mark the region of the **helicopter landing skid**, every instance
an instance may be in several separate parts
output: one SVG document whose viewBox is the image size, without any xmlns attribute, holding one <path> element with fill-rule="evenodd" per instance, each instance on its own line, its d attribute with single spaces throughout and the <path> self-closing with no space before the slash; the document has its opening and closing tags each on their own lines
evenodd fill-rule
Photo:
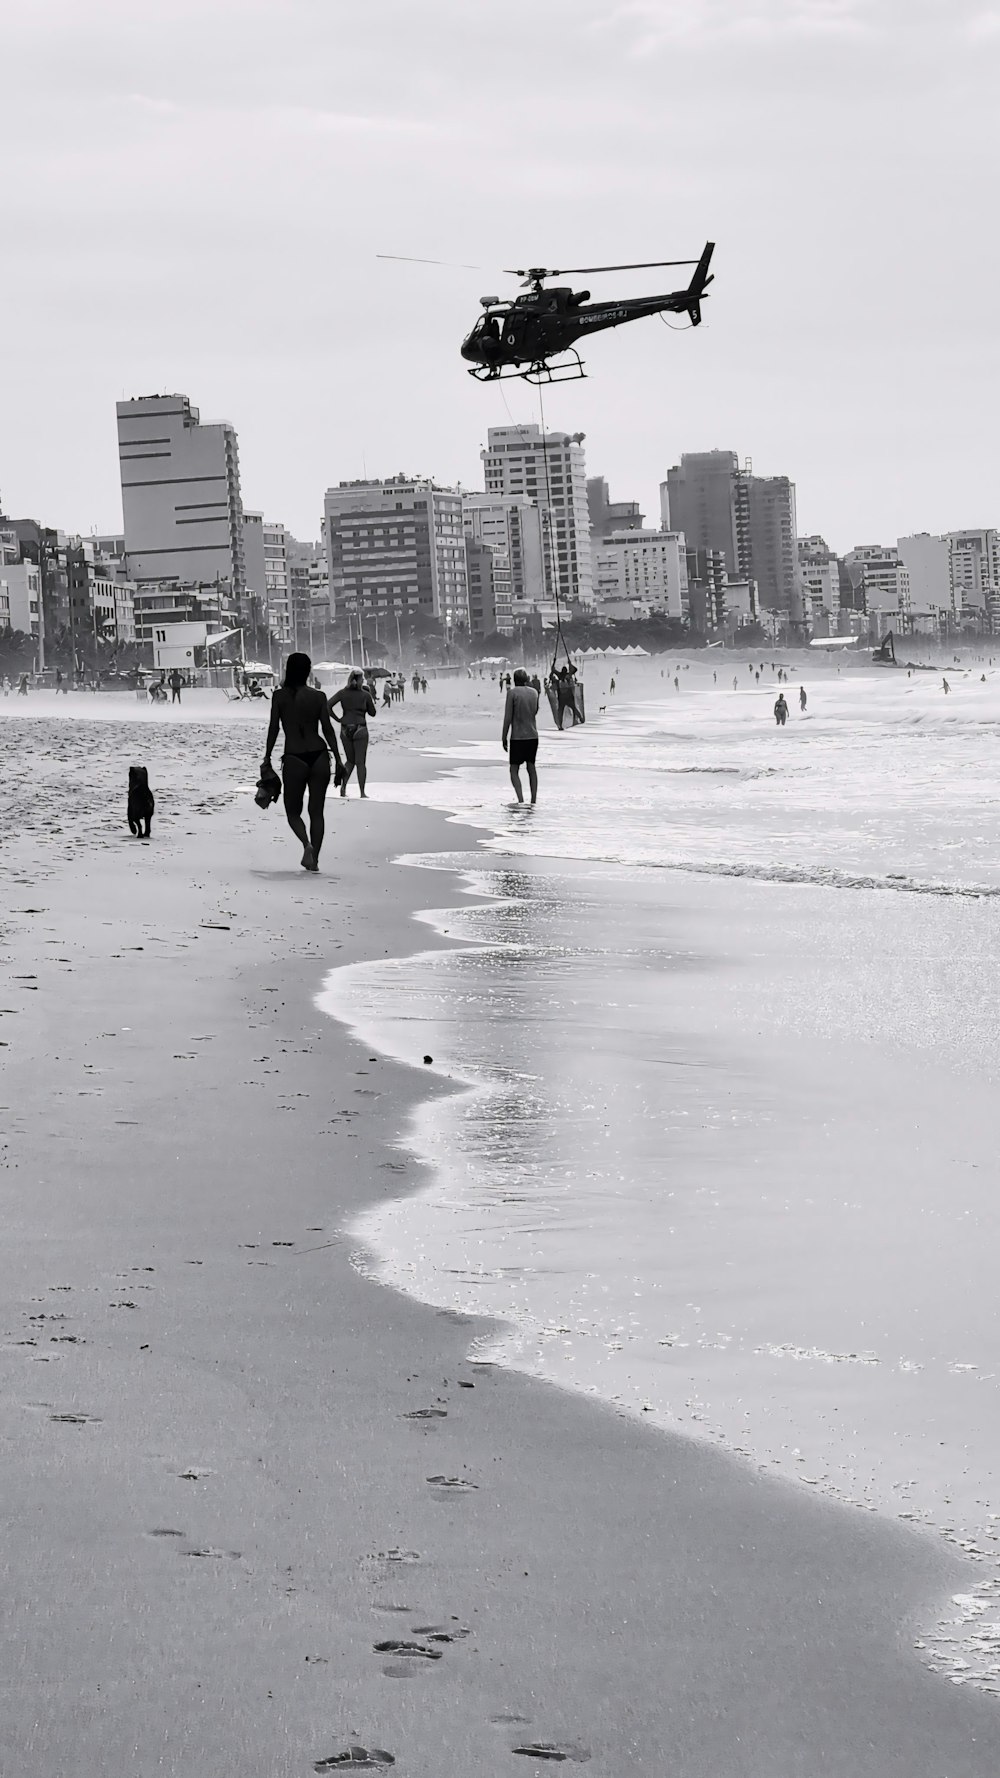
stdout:
<svg viewBox="0 0 1000 1778">
<path fill-rule="evenodd" d="M 525 369 L 512 365 L 492 366 L 478 365 L 469 370 L 469 374 L 477 380 L 484 382 L 518 378 L 536 385 L 586 378 L 586 373 L 578 353 L 570 347 L 570 356 L 559 363 L 551 364 L 546 360 L 537 360 Z"/>
</svg>

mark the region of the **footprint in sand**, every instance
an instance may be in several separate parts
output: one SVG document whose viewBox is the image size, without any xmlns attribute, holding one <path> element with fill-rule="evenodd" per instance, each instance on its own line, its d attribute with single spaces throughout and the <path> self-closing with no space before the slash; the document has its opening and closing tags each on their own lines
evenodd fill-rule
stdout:
<svg viewBox="0 0 1000 1778">
<path fill-rule="evenodd" d="M 437 1661 L 443 1657 L 440 1650 L 430 1648 L 426 1644 L 405 1640 L 390 1639 L 373 1644 L 374 1652 L 384 1654 L 392 1654 L 409 1659 L 424 1661 Z"/>
<path fill-rule="evenodd" d="M 447 1410 L 435 1407 L 431 1407 L 408 1411 L 403 1417 L 412 1420 L 430 1420 L 447 1417 Z"/>
<path fill-rule="evenodd" d="M 80 1425 L 101 1423 L 101 1417 L 82 1412 L 65 1412 L 63 1413 L 52 1413 L 48 1416 L 51 1422 L 58 1424 Z"/>
<path fill-rule="evenodd" d="M 187 1535 L 183 1531 L 171 1528 L 153 1528 L 147 1533 L 150 1537 L 157 1538 L 183 1538 Z"/>
<path fill-rule="evenodd" d="M 367 1749 L 359 1745 L 353 1745 L 342 1752 L 331 1755 L 314 1763 L 314 1772 L 325 1773 L 345 1768 L 380 1769 L 391 1767 L 395 1764 L 394 1756 L 385 1750 L 377 1748 Z"/>
<path fill-rule="evenodd" d="M 413 1636 L 422 1637 L 433 1643 L 452 1643 L 467 1638 L 471 1633 L 469 1629 L 457 1624 L 453 1626 L 435 1624 L 424 1626 L 411 1626 Z"/>
<path fill-rule="evenodd" d="M 511 1749 L 513 1754 L 526 1756 L 539 1760 L 558 1762 L 571 1761 L 583 1764 L 591 1758 L 590 1751 L 578 1745 L 541 1742 L 519 1744 Z"/>
<path fill-rule="evenodd" d="M 453 1494 L 477 1491 L 478 1485 L 463 1478 L 436 1475 L 426 1478 L 428 1483 L 435 1491 L 435 1496 L 439 1498 L 448 1498 Z"/>
</svg>

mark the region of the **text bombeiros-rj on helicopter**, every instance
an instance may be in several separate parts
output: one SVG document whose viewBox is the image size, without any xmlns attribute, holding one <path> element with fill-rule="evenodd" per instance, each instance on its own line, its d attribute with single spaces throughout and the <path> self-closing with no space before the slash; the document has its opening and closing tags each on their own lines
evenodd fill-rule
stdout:
<svg viewBox="0 0 1000 1778">
<path fill-rule="evenodd" d="M 654 314 L 687 313 L 693 327 L 701 323 L 701 303 L 713 275 L 708 272 L 715 244 L 708 241 L 700 259 L 554 270 L 538 267 L 508 271 L 522 279 L 526 290 L 511 301 L 488 295 L 480 299 L 483 312 L 461 346 L 462 356 L 472 364 L 469 374 L 484 382 L 515 376 L 537 384 L 576 379 L 586 375 L 575 343 L 584 336 Z M 688 287 L 665 294 L 590 303 L 590 290 L 575 291 L 567 286 L 546 287 L 548 278 L 684 265 L 696 267 Z M 404 256 L 378 255 L 384 259 Z"/>
</svg>

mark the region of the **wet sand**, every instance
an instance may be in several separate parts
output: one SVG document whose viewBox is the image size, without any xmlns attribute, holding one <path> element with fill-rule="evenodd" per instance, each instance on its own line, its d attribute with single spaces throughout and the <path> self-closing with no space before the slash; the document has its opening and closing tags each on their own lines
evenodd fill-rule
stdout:
<svg viewBox="0 0 1000 1778">
<path fill-rule="evenodd" d="M 373 801 L 332 806 L 324 873 L 307 879 L 280 815 L 224 793 L 253 779 L 259 739 L 222 724 L 146 730 L 61 717 L 23 745 L 21 718 L 2 723 L 4 782 L 3 913 L 2 1435 L 5 1485 L 1 1767 L 25 1778 L 228 1771 L 278 1778 L 322 1768 L 354 1745 L 391 1754 L 401 1778 L 485 1778 L 586 1760 L 596 1778 L 636 1771 L 652 1778 L 985 1778 L 1000 1766 L 998 1708 L 924 1670 L 906 1635 L 929 1598 L 966 1588 L 970 1569 L 922 1537 L 808 1498 L 718 1453 L 468 1356 L 478 1326 L 375 1286 L 353 1266 L 342 1227 L 419 1172 L 396 1141 L 416 1097 L 448 1089 L 425 1068 L 419 1028 L 411 1068 L 378 1059 L 317 1010 L 313 1000 L 331 963 L 426 948 L 429 936 L 409 916 L 429 899 L 427 875 L 390 862 L 395 855 L 475 842 L 438 816 L 377 803 L 377 781 L 419 766 L 373 748 Z M 124 826 L 124 776 L 141 740 L 159 802 L 150 846 L 131 841 Z M 447 721 L 424 706 L 396 729 L 433 745 Z M 475 706 L 455 690 L 451 719 L 475 733 Z"/>
</svg>

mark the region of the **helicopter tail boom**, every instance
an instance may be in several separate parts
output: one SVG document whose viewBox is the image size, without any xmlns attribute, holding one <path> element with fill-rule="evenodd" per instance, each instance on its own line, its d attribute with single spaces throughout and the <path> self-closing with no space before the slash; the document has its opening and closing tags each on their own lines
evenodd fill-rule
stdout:
<svg viewBox="0 0 1000 1778">
<path fill-rule="evenodd" d="M 701 299 L 713 275 L 708 271 L 714 250 L 714 242 L 708 242 L 693 274 L 687 293 L 686 307 L 692 326 L 698 326 L 701 321 Z"/>
</svg>

